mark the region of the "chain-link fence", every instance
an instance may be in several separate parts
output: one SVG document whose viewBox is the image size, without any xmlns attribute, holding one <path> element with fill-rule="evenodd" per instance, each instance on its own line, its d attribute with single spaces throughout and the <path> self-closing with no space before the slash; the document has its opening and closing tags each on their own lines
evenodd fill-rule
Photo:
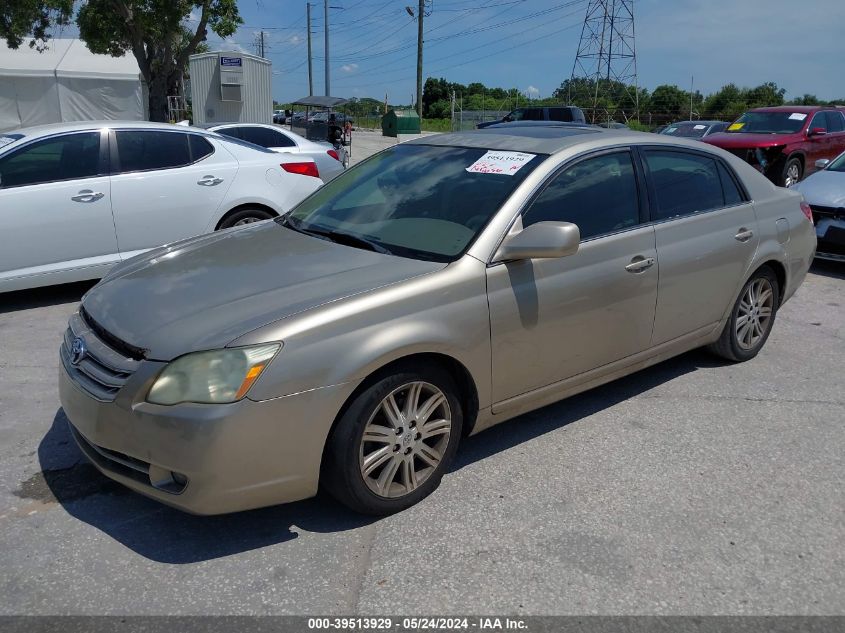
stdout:
<svg viewBox="0 0 845 633">
<path fill-rule="evenodd" d="M 510 112 L 509 110 L 466 110 L 462 111 L 456 108 L 451 123 L 451 129 L 455 131 L 474 130 L 477 124 L 481 122 L 500 120 Z"/>
</svg>

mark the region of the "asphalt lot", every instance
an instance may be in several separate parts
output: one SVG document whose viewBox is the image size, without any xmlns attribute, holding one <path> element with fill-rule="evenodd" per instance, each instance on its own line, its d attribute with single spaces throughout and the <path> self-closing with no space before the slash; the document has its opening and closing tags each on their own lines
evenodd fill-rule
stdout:
<svg viewBox="0 0 845 633">
<path fill-rule="evenodd" d="M 697 351 L 507 423 L 464 442 L 456 465 L 435 494 L 407 512 L 382 520 L 361 519 L 324 498 L 235 515 L 206 518 L 186 515 L 149 501 L 110 482 L 87 465 L 67 432 L 56 391 L 57 351 L 66 321 L 90 283 L 0 295 L 0 614 L 473 614 L 845 614 L 845 445 L 845 265 L 817 264 L 796 297 L 780 312 L 771 338 L 758 359 L 739 365 L 726 364 Z"/>
</svg>

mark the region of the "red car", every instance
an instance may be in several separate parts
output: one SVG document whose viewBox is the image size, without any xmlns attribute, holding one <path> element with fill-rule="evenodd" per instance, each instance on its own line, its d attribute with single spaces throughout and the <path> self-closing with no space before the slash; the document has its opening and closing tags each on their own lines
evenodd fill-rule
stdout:
<svg viewBox="0 0 845 633">
<path fill-rule="evenodd" d="M 700 140 L 724 149 L 742 158 L 754 166 L 777 185 L 790 187 L 818 169 L 815 164 L 817 160 L 826 159 L 831 160 L 845 150 L 845 115 L 841 106 L 780 106 L 754 109 L 743 114 L 722 133 L 710 135 Z"/>
</svg>

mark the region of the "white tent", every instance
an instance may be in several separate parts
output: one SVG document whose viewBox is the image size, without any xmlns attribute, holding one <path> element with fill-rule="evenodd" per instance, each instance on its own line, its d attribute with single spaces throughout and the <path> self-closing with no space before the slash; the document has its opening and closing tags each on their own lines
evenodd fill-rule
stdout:
<svg viewBox="0 0 845 633">
<path fill-rule="evenodd" d="M 146 96 L 137 62 L 131 54 L 119 58 L 91 53 L 79 39 L 50 39 L 47 50 L 42 52 L 29 48 L 26 43 L 16 50 L 9 49 L 5 41 L 0 40 L 0 131 L 54 122 L 88 120 L 145 120 L 147 116 Z"/>
</svg>

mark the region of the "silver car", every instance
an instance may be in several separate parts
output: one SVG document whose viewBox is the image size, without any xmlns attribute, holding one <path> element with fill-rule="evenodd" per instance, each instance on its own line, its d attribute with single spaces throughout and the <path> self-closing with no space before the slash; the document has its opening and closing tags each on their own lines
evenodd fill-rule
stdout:
<svg viewBox="0 0 845 633">
<path fill-rule="evenodd" d="M 818 242 L 817 258 L 824 259 L 845 261 L 845 152 L 832 161 L 823 159 L 816 162 L 816 167 L 820 169 L 803 181 L 793 186 L 793 189 L 800 192 L 809 204 L 813 214 Z"/>
<path fill-rule="evenodd" d="M 387 149 L 326 184 L 282 218 L 172 244 L 122 264 L 85 296 L 72 317 L 60 353 L 60 398 L 80 448 L 103 473 L 141 493 L 190 512 L 210 515 L 310 498 L 321 486 L 356 511 L 381 515 L 407 508 L 433 491 L 448 470 L 462 437 L 703 345 L 732 362 L 752 359 L 766 343 L 779 308 L 803 281 L 815 251 L 816 237 L 799 193 L 777 188 L 743 161 L 715 147 L 671 137 L 597 129 L 518 128 L 431 136 Z"/>
</svg>

